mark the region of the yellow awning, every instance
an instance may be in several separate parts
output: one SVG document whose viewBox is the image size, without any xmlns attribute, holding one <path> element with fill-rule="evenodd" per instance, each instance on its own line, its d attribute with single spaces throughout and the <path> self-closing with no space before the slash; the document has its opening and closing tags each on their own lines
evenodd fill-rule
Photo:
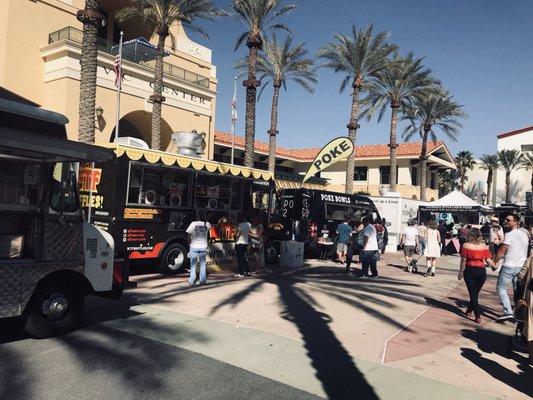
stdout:
<svg viewBox="0 0 533 400">
<path fill-rule="evenodd" d="M 279 189 L 297 189 L 301 188 L 301 184 L 300 182 L 285 180 L 277 179 L 275 180 L 276 188 Z M 303 186 L 303 188 L 310 189 L 323 190 L 327 189 L 325 185 L 315 184 L 306 182 Z"/>
<path fill-rule="evenodd" d="M 272 179 L 272 174 L 267 171 L 238 166 L 197 158 L 190 157 L 159 151 L 141 149 L 123 145 L 112 144 L 103 144 L 103 146 L 113 148 L 117 157 L 125 156 L 132 160 L 137 161 L 143 159 L 150 163 L 156 163 L 160 161 L 167 166 L 177 165 L 183 168 L 192 168 L 199 171 L 204 170 L 210 172 L 218 172 L 222 174 L 229 174 L 235 176 L 241 176 L 246 178 L 251 177 L 268 181 Z"/>
</svg>

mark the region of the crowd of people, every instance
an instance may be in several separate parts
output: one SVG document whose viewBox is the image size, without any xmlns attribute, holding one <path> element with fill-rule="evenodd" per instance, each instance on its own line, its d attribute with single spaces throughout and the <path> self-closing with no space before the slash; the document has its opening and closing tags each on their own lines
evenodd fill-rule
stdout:
<svg viewBox="0 0 533 400">
<path fill-rule="evenodd" d="M 456 231 L 460 247 L 459 252 L 461 259 L 458 279 L 465 282 L 469 295 L 469 304 L 464 313 L 469 319 L 473 315 L 475 323 L 481 323 L 481 308 L 479 304 L 479 294 L 487 278 L 486 268 L 491 268 L 494 272 L 499 270 L 496 288 L 496 293 L 502 306 L 502 314 L 496 319 L 500 322 L 511 321 L 521 323 L 522 338 L 529 343 L 530 358 L 533 362 L 533 316 L 531 304 L 533 303 L 532 288 L 532 264 L 531 249 L 533 241 L 533 230 L 521 224 L 517 214 L 509 214 L 504 221 L 504 227 L 500 226 L 498 218 L 494 217 L 480 228 L 464 224 Z M 442 222 L 438 227 L 434 221 L 414 227 L 414 222 L 410 221 L 401 236 L 407 272 L 416 272 L 417 266 L 416 253 L 426 255 L 427 276 L 435 276 L 435 261 L 440 255 L 445 254 L 447 244 L 445 239 L 449 229 Z M 514 295 L 514 311 L 507 291 L 511 285 Z"/>
<path fill-rule="evenodd" d="M 458 275 L 458 280 L 464 280 L 470 297 L 468 306 L 464 315 L 481 324 L 481 307 L 479 303 L 479 294 L 487 278 L 486 269 L 499 270 L 496 291 L 502 306 L 502 314 L 497 320 L 501 322 L 510 320 L 520 322 L 523 339 L 529 343 L 531 361 L 533 361 L 533 319 L 532 310 L 533 296 L 531 244 L 533 240 L 533 232 L 531 228 L 521 226 L 519 218 L 516 214 L 509 214 L 504 221 L 504 227 L 500 226 L 498 218 L 493 218 L 480 228 L 462 224 L 457 233 L 460 247 L 459 252 L 461 259 Z M 332 234 L 326 224 L 319 233 L 318 244 L 321 248 L 320 259 L 324 260 L 328 258 L 334 245 L 337 260 L 345 266 L 345 272 L 351 272 L 355 254 L 359 256 L 361 271 L 357 276 L 362 279 L 371 278 L 378 278 L 378 263 L 380 256 L 378 241 L 378 231 L 373 223 L 372 216 L 368 215 L 360 220 L 353 221 L 347 220 L 339 224 Z M 413 221 L 409 221 L 401 234 L 400 245 L 403 249 L 407 272 L 414 273 L 418 270 L 418 261 L 423 255 L 426 269 L 423 275 L 432 277 L 436 276 L 436 260 L 445 253 L 447 228 L 433 221 L 417 224 Z M 234 235 L 238 269 L 235 278 L 243 278 L 251 275 L 249 263 L 249 254 L 256 272 L 261 272 L 264 265 L 264 227 L 259 219 L 249 222 L 247 218 L 243 217 L 237 227 Z M 189 257 L 190 261 L 190 272 L 189 283 L 192 287 L 198 282 L 201 286 L 207 281 L 206 262 L 211 226 L 203 213 L 199 212 L 196 220 L 191 223 L 187 229 L 190 243 Z M 512 286 L 514 294 L 514 313 L 508 293 L 508 286 Z M 200 271 L 197 275 L 197 263 Z"/>
</svg>

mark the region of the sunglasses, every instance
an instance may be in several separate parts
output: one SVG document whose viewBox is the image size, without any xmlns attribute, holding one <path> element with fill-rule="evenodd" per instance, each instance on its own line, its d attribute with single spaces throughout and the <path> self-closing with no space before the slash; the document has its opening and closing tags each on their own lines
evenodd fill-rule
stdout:
<svg viewBox="0 0 533 400">
<path fill-rule="evenodd" d="M 506 220 L 505 218 L 505 222 L 512 222 L 515 220 L 511 219 L 507 218 Z"/>
</svg>

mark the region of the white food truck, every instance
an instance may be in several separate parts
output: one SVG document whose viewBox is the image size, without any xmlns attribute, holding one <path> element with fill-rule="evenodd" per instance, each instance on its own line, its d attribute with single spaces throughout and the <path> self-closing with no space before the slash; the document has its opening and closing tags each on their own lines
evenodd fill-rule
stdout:
<svg viewBox="0 0 533 400">
<path fill-rule="evenodd" d="M 120 276 L 120 263 L 114 264 L 114 245 L 112 237 L 107 233 L 85 222 L 79 200 L 76 176 L 78 161 L 106 161 L 113 158 L 112 150 L 67 140 L 65 125 L 68 121 L 63 115 L 48 111 L 26 102 L 13 101 L 0 98 L 0 318 L 21 317 L 26 331 L 32 336 L 42 338 L 67 332 L 75 326 L 82 312 L 85 295 L 91 294 L 119 298 L 123 289 L 114 284 L 114 273 Z"/>
</svg>

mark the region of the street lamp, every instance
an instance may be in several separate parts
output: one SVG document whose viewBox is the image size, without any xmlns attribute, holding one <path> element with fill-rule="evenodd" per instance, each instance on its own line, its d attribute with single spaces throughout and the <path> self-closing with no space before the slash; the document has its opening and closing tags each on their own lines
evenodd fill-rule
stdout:
<svg viewBox="0 0 533 400">
<path fill-rule="evenodd" d="M 485 204 L 487 198 L 487 194 L 484 192 L 482 192 L 480 196 L 482 201 L 482 205 L 486 205 Z"/>
</svg>

